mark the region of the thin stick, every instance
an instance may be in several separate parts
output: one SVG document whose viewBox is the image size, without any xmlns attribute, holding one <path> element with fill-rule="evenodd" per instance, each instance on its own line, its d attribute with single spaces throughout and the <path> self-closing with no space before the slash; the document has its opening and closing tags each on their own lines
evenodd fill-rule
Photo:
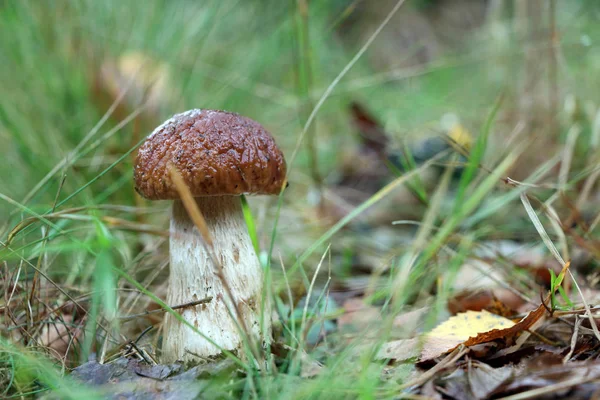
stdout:
<svg viewBox="0 0 600 400">
<path fill-rule="evenodd" d="M 168 310 L 160 308 L 162 309 L 159 309 L 147 311 L 141 313 L 118 317 L 119 320 L 127 321 L 141 317 L 146 316 L 153 314 L 166 312 Z M 212 301 L 213 297 L 208 297 L 203 299 L 195 301 L 189 302 L 174 306 L 171 306 L 171 309 L 175 310 L 189 307 L 193 307 L 202 304 L 206 304 Z"/>
<path fill-rule="evenodd" d="M 415 379 L 404 384 L 399 387 L 402 389 L 408 388 L 414 386 L 420 386 L 424 384 L 432 378 L 439 372 L 446 368 L 447 366 L 455 364 L 459 359 L 469 351 L 469 349 L 461 345 L 449 354 L 440 362 L 432 368 Z"/>
<path fill-rule="evenodd" d="M 580 318 L 579 315 L 576 315 L 576 322 L 575 322 L 573 334 L 571 340 L 569 353 L 563 358 L 563 364 L 566 364 L 571 358 L 574 353 L 577 341 L 578 333 L 579 333 L 579 329 L 584 319 L 585 318 Z"/>
<path fill-rule="evenodd" d="M 592 375 L 590 376 L 580 376 L 561 382 L 547 386 L 535 389 L 528 391 L 505 397 L 500 398 L 499 400 L 521 400 L 534 398 L 538 398 L 542 395 L 551 393 L 566 389 L 592 381 L 598 381 L 598 375 Z"/>
</svg>

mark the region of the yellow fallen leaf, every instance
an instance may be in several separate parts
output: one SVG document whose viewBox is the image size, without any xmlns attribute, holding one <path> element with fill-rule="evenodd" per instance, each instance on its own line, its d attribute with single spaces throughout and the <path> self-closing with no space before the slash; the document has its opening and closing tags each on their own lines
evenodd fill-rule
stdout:
<svg viewBox="0 0 600 400">
<path fill-rule="evenodd" d="M 481 311 L 469 311 L 457 314 L 438 326 L 426 335 L 429 337 L 459 339 L 464 342 L 471 337 L 477 336 L 477 334 L 487 332 L 496 329 L 504 329 L 509 328 L 515 325 L 513 321 L 483 310 Z"/>
<path fill-rule="evenodd" d="M 481 334 L 485 334 L 492 331 L 497 332 L 505 332 L 516 325 L 512 320 L 484 311 L 469 311 L 455 315 L 439 325 L 425 336 L 425 341 L 421 355 L 421 360 L 427 360 L 435 358 L 455 348 L 460 344 L 470 342 L 469 338 L 482 338 L 481 342 L 490 341 L 483 338 Z"/>
</svg>

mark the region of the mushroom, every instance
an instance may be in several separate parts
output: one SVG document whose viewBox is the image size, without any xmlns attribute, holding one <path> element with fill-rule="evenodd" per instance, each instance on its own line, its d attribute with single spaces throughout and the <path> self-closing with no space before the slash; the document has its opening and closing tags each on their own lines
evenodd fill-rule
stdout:
<svg viewBox="0 0 600 400">
<path fill-rule="evenodd" d="M 196 356 L 209 357 L 221 354 L 221 349 L 235 351 L 241 348 L 244 339 L 238 326 L 246 327 L 248 334 L 260 335 L 262 329 L 259 325 L 261 309 L 264 305 L 263 334 L 270 335 L 270 318 L 269 301 L 263 302 L 263 272 L 247 230 L 239 196 L 243 194 L 280 194 L 285 181 L 286 167 L 283 155 L 268 132 L 258 122 L 231 112 L 194 109 L 174 116 L 157 128 L 140 147 L 134 166 L 135 189 L 144 197 L 151 200 L 173 200 L 170 228 L 170 273 L 168 285 L 167 303 L 173 307 L 211 297 L 211 302 L 178 310 L 186 321 L 203 333 L 204 337 L 171 315 L 166 316 L 162 353 L 164 362 L 183 361 L 187 363 L 198 361 Z M 177 170 L 188 187 L 205 219 L 212 241 L 213 253 L 222 266 L 222 275 L 217 274 L 202 237 L 183 205 L 169 171 L 173 167 Z M 239 325 L 234 320 L 236 309 L 239 313 Z"/>
</svg>

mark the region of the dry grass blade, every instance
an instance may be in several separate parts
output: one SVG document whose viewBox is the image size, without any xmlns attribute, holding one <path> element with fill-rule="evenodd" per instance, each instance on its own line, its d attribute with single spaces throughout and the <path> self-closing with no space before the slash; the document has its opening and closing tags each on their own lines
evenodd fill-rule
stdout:
<svg viewBox="0 0 600 400">
<path fill-rule="evenodd" d="M 548 219 L 557 238 L 562 252 L 563 259 L 571 259 L 566 235 L 563 226 L 556 210 L 551 203 L 544 203 L 544 209 L 548 217 Z"/>
<path fill-rule="evenodd" d="M 455 349 L 449 354 L 441 361 L 432 368 L 415 379 L 411 381 L 405 383 L 400 386 L 402 389 L 409 388 L 415 386 L 420 386 L 424 384 L 446 368 L 453 365 L 470 350 L 466 347 L 461 345 Z"/>
<path fill-rule="evenodd" d="M 583 376 L 570 379 L 566 381 L 557 383 L 552 385 L 527 391 L 513 395 L 499 398 L 498 400 L 523 400 L 528 399 L 539 398 L 545 394 L 556 392 L 589 382 L 598 380 L 598 378 L 595 374 L 590 376 Z"/>
<path fill-rule="evenodd" d="M 109 226 L 121 230 L 134 232 L 145 233 L 165 237 L 169 237 L 169 233 L 164 230 L 158 229 L 150 225 L 137 223 L 133 222 L 123 219 L 112 217 L 107 216 L 99 218 Z"/>
<path fill-rule="evenodd" d="M 74 242 L 81 245 L 84 248 L 93 253 L 93 252 L 88 244 L 79 241 L 73 237 L 65 234 L 64 230 L 43 216 L 37 213 L 31 209 L 27 207 L 7 196 L 1 193 L 0 194 L 0 199 L 5 201 L 10 204 L 16 206 L 24 212 L 31 215 L 35 218 L 56 230 L 58 232 L 64 235 Z M 7 242 L 2 244 L 6 247 L 9 245 L 12 239 L 14 239 L 14 235 L 11 236 L 9 235 Z"/>
<path fill-rule="evenodd" d="M 570 360 L 573 355 L 576 348 L 577 341 L 580 327 L 584 319 L 579 317 L 579 315 L 575 315 L 575 319 L 576 319 L 574 327 L 573 334 L 571 340 L 569 353 L 563 358 L 563 364 L 565 364 Z"/>
<path fill-rule="evenodd" d="M 206 245 L 215 267 L 219 267 L 220 264 L 213 251 L 213 241 L 205 220 L 194 199 L 190 191 L 178 170 L 174 166 L 170 165 L 168 167 L 169 173 L 173 181 L 183 203 L 190 217 L 198 229 Z"/>
<path fill-rule="evenodd" d="M 594 316 L 593 316 L 589 305 L 586 300 L 580 287 L 570 270 L 568 272 L 571 279 L 579 294 L 585 309 L 595 336 L 600 341 L 600 332 L 598 329 Z"/>
<path fill-rule="evenodd" d="M 59 285 L 55 282 L 46 274 L 29 261 L 27 259 L 21 258 L 21 262 L 22 261 L 32 268 L 38 273 L 60 292 L 78 307 L 84 310 L 85 309 L 82 305 L 78 303 L 76 299 L 74 298 Z M 6 243 L 0 241 L 0 245 L 5 246 L 8 250 L 13 251 L 13 249 Z"/>
<path fill-rule="evenodd" d="M 287 271 L 281 253 L 279 253 L 279 257 L 280 263 L 282 269 L 282 273 L 288 299 L 288 304 L 290 316 L 294 309 L 294 304 L 292 291 L 288 277 Z M 295 324 L 291 324 L 291 329 L 290 333 L 295 343 L 299 344 L 299 342 L 296 333 Z"/>
<path fill-rule="evenodd" d="M 589 319 L 594 334 L 599 341 L 600 339 L 600 332 L 598 328 L 593 315 L 580 287 L 572 273 L 567 267 L 571 262 L 565 263 L 565 262 L 550 239 L 527 197 L 526 193 L 521 193 L 521 200 L 531 220 L 542 239 L 544 243 L 559 262 L 567 268 L 566 273 L 567 271 L 579 294 Z M 556 284 L 557 288 L 561 283 L 560 281 Z"/>
<path fill-rule="evenodd" d="M 552 254 L 561 265 L 567 264 L 560 254 L 558 250 L 551 240 L 545 229 L 543 225 L 539 219 L 528 198 L 526 193 L 522 193 L 520 196 L 523 205 L 528 215 L 543 241 L 546 246 Z"/>
<path fill-rule="evenodd" d="M 559 187 L 564 189 L 568 182 L 568 178 L 574 151 L 575 146 L 578 138 L 581 131 L 581 126 L 577 125 L 572 126 L 567 135 L 567 140 L 563 152 L 559 174 L 558 183 Z"/>
<path fill-rule="evenodd" d="M 36 274 L 45 279 L 47 283 L 53 287 L 70 301 L 76 307 L 83 312 L 82 319 L 83 320 L 89 317 L 89 312 L 79 301 L 72 296 L 56 282 L 49 277 L 50 276 L 28 260 L 19 255 L 20 260 L 34 270 Z M 43 326 L 42 321 L 42 317 L 50 316 L 52 314 L 58 314 L 58 312 L 62 307 L 51 309 L 48 305 L 44 305 L 47 310 L 41 318 L 40 316 L 35 320 L 30 316 L 32 325 L 38 324 L 38 331 Z M 115 337 L 110 329 L 101 321 L 97 321 L 96 324 L 111 337 L 112 340 L 118 341 L 119 339 Z M 31 309 L 31 302 L 30 299 L 27 303 L 28 312 L 32 316 L 33 314 Z M 4 246 L 10 251 L 14 251 L 9 245 L 1 241 L 0 244 Z M 31 333 L 27 332 L 26 333 L 31 339 L 35 339 Z"/>
<path fill-rule="evenodd" d="M 584 205 L 588 200 L 595 186 L 596 182 L 600 176 L 600 170 L 595 170 L 587 177 L 585 181 L 582 189 L 577 200 L 576 209 L 581 210 Z"/>
<path fill-rule="evenodd" d="M 96 218 L 86 215 L 71 214 L 63 212 L 55 213 L 37 217 L 37 216 L 27 218 L 18 223 L 7 235 L 7 243 L 10 244 L 15 237 L 24 229 L 36 222 L 46 220 L 48 221 L 53 220 L 89 221 L 92 221 Z M 152 234 L 165 237 L 168 237 L 168 233 L 163 230 L 157 229 L 153 226 L 131 222 L 131 221 L 119 218 L 107 216 L 101 216 L 100 220 L 110 226 L 118 229 L 136 232 L 140 232 Z"/>
<path fill-rule="evenodd" d="M 317 266 L 310 284 L 309 289 L 306 296 L 306 301 L 303 309 L 301 326 L 303 330 L 302 339 L 304 341 L 308 332 L 308 330 L 306 326 L 306 322 L 310 300 L 318 274 L 319 274 L 321 267 L 326 256 L 330 250 L 331 245 L 329 245 L 323 254 L 320 261 Z"/>
</svg>

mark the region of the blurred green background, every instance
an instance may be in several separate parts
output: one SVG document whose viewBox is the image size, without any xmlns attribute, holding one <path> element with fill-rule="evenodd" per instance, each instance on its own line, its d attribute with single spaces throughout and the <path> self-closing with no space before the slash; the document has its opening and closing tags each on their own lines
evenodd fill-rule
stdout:
<svg viewBox="0 0 600 400">
<path fill-rule="evenodd" d="M 103 66 L 133 53 L 141 55 L 129 70 L 161 68 L 165 76 L 157 95 L 159 106 L 142 130 L 142 136 L 149 132 L 153 124 L 176 112 L 195 107 L 221 108 L 245 114 L 267 125 L 289 155 L 313 105 L 394 6 L 394 2 L 312 1 L 304 10 L 294 1 L 191 1 L 101 2 L 80 0 L 43 2 L 25 1 L 3 1 L 0 19 L 0 91 L 0 137 L 2 141 L 0 183 L 3 193 L 18 201 L 27 198 L 27 206 L 45 208 L 53 201 L 63 172 L 68 174 L 60 198 L 74 192 L 131 147 L 133 122 L 107 135 L 119 121 L 111 116 L 75 154 L 71 153 L 96 126 L 112 102 L 99 102 L 94 87 Z M 314 125 L 320 172 L 325 175 L 335 167 L 341 150 L 351 148 L 356 136 L 345 109 L 352 99 L 366 103 L 391 131 L 403 136 L 416 133 L 448 112 L 455 112 L 477 128 L 500 91 L 516 91 L 522 78 L 522 37 L 516 29 L 511 2 L 503 2 L 492 16 L 493 1 L 407 1 L 355 65 L 335 87 L 318 114 Z M 598 89 L 599 56 L 596 45 L 599 7 L 595 1 L 558 1 L 555 19 L 560 33 L 560 95 L 572 94 L 583 101 L 593 101 Z M 68 204 L 72 205 L 101 202 L 131 203 L 130 160 L 126 160 Z M 32 189 L 63 159 L 69 168 L 62 168 L 34 193 Z M 308 164 L 307 151 L 300 151 L 297 167 L 302 172 Z M 124 118 L 142 104 L 133 100 L 119 117 Z M 0 207 L 4 216 L 14 208 L 3 201 Z"/>
</svg>

